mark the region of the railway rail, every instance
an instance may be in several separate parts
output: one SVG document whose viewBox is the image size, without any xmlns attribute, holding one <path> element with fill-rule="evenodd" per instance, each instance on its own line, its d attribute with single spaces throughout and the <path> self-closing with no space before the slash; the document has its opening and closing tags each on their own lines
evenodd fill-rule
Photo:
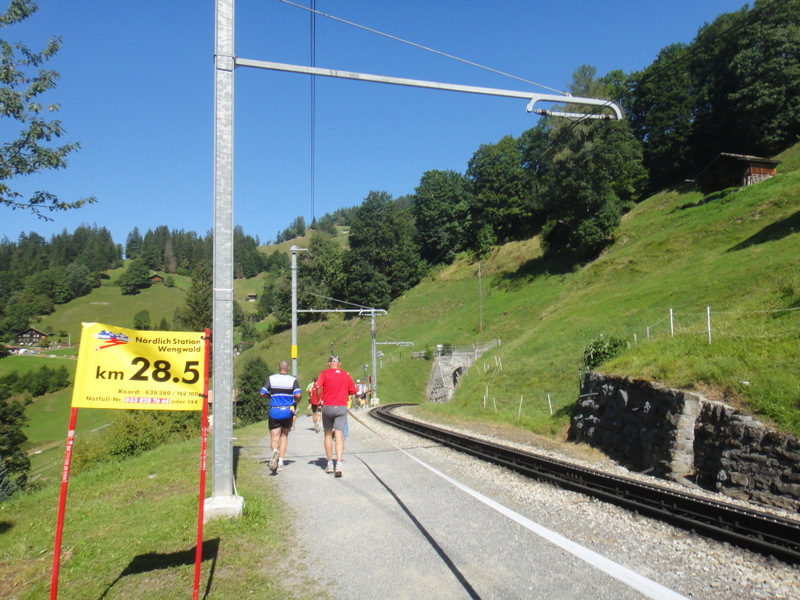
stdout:
<svg viewBox="0 0 800 600">
<path fill-rule="evenodd" d="M 455 432 L 393 414 L 393 409 L 410 404 L 393 404 L 371 410 L 370 415 L 380 421 L 470 455 L 569 490 L 579 492 L 702 535 L 790 563 L 800 564 L 800 522 L 784 518 L 754 509 L 746 508 L 605 473 Z"/>
</svg>

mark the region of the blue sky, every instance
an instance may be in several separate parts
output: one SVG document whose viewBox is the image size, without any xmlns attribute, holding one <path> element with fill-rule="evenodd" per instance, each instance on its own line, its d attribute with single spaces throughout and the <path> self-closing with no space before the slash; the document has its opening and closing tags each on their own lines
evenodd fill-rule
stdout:
<svg viewBox="0 0 800 600">
<path fill-rule="evenodd" d="M 20 233 L 34 231 L 45 237 L 86 224 L 106 227 L 121 245 L 135 225 L 143 233 L 160 225 L 204 234 L 213 229 L 213 184 L 214 0 L 75 0 L 68 2 L 41 0 L 39 12 L 21 24 L 0 31 L 0 38 L 40 49 L 52 35 L 63 37 L 62 51 L 47 65 L 60 73 L 59 84 L 43 100 L 62 105 L 57 115 L 67 132 L 64 140 L 83 144 L 66 169 L 15 180 L 11 186 L 21 192 L 47 190 L 66 202 L 94 194 L 99 202 L 75 211 L 51 213 L 55 221 L 45 222 L 27 213 L 0 207 L 0 238 L 18 239 Z M 394 198 L 413 192 L 425 170 L 450 169 L 464 173 L 475 150 L 511 134 L 516 137 L 536 123 L 537 116 L 525 112 L 526 101 L 323 78 L 316 81 L 313 216 L 311 176 L 311 88 L 309 76 L 238 67 L 235 76 L 234 222 L 264 244 L 301 215 L 307 222 L 339 208 L 358 205 L 371 190 L 388 191 Z M 401 2 L 354 0 L 315 0 L 318 11 L 561 91 L 581 64 L 594 65 L 599 77 L 616 68 L 630 73 L 651 64 L 661 48 L 676 42 L 689 43 L 703 24 L 745 5 L 739 0 L 608 0 L 604 2 L 519 0 L 405 0 Z M 449 59 L 318 15 L 316 19 L 316 67 L 470 85 L 550 93 L 545 89 Z M 235 50 L 239 58 L 310 65 L 310 13 L 278 0 L 238 0 L 236 7 Z M 1 122 L 3 140 L 17 134 L 17 123 Z"/>
</svg>

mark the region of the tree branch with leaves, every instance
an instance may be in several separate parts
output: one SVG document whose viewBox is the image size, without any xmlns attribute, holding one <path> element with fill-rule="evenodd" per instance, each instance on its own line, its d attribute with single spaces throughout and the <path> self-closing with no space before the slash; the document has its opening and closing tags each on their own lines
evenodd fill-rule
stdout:
<svg viewBox="0 0 800 600">
<path fill-rule="evenodd" d="M 97 200 L 93 197 L 82 198 L 74 202 L 63 202 L 47 191 L 36 191 L 28 198 L 11 188 L 8 182 L 15 178 L 53 169 L 61 169 L 67 167 L 67 156 L 81 147 L 78 142 L 59 145 L 54 142 L 66 133 L 60 120 L 48 120 L 43 114 L 56 112 L 61 107 L 53 102 L 45 106 L 40 100 L 43 95 L 54 88 L 59 75 L 56 71 L 40 68 L 60 50 L 61 38 L 53 36 L 43 50 L 35 52 L 20 42 L 12 43 L 0 38 L 0 118 L 17 120 L 22 127 L 16 139 L 3 141 L 0 147 L 0 204 L 15 210 L 26 210 L 45 220 L 53 220 L 45 213 L 79 208 Z M 0 13 L 0 28 L 5 28 L 23 21 L 38 10 L 37 4 L 30 0 L 12 0 L 5 12 Z"/>
</svg>

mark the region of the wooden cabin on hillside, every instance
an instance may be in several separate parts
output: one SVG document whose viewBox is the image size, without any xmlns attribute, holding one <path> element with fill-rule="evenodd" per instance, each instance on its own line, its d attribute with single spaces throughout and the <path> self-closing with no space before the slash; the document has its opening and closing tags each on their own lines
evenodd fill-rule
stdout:
<svg viewBox="0 0 800 600">
<path fill-rule="evenodd" d="M 15 339 L 16 339 L 16 343 L 22 346 L 30 346 L 39 344 L 44 339 L 48 337 L 46 333 L 32 327 L 24 330 L 16 334 Z"/>
<path fill-rule="evenodd" d="M 755 156 L 726 153 L 719 153 L 694 179 L 699 185 L 703 196 L 729 187 L 738 187 L 752 185 L 773 177 L 777 174 L 777 166 L 781 161 L 763 158 Z"/>
</svg>

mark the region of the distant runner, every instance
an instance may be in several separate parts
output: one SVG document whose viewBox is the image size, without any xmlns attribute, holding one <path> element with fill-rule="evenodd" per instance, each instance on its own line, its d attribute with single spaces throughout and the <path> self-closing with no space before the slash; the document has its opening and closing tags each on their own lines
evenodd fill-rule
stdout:
<svg viewBox="0 0 800 600">
<path fill-rule="evenodd" d="M 312 413 L 312 420 L 314 429 L 317 434 L 320 430 L 321 410 L 319 403 L 317 383 L 319 377 L 314 377 L 311 383 L 307 386 L 306 391 L 308 394 L 308 406 Z"/>
</svg>

